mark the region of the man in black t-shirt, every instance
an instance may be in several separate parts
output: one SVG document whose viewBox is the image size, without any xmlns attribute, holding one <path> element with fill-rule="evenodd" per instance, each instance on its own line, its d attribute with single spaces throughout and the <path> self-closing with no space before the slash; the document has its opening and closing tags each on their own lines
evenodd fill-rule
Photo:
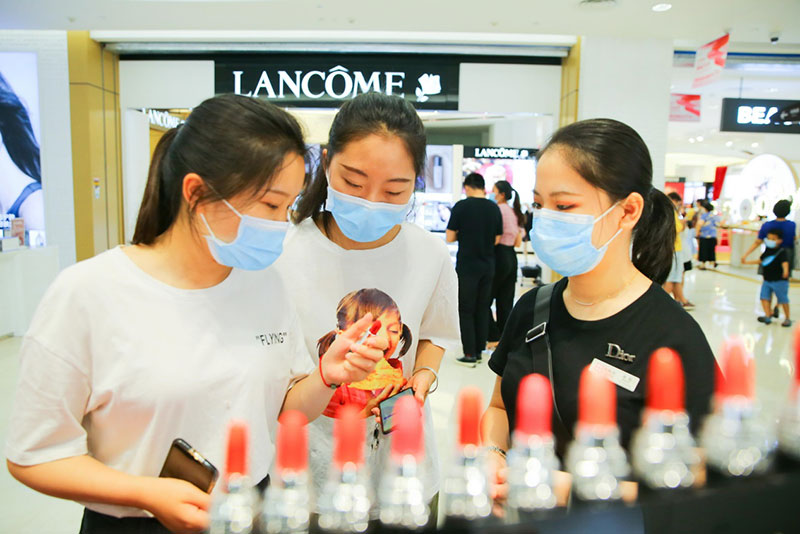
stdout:
<svg viewBox="0 0 800 534">
<path fill-rule="evenodd" d="M 747 264 L 761 264 L 763 273 L 763 281 L 760 293 L 760 298 L 765 315 L 756 319 L 761 322 L 769 325 L 772 321 L 771 299 L 773 294 L 777 295 L 778 304 L 782 306 L 785 314 L 785 320 L 781 325 L 788 328 L 793 324 L 790 318 L 789 299 L 788 295 L 790 266 L 787 249 L 782 247 L 783 233 L 780 228 L 771 228 L 767 233 L 764 242 L 766 247 L 759 260 L 746 261 Z"/>
<path fill-rule="evenodd" d="M 485 198 L 485 180 L 480 174 L 472 173 L 464 179 L 464 188 L 467 198 L 459 201 L 453 207 L 447 228 L 447 242 L 458 242 L 457 262 L 456 267 L 459 284 L 459 310 L 461 337 L 464 354 L 458 361 L 474 368 L 480 359 L 481 352 L 485 349 L 488 335 L 492 283 L 495 269 L 494 248 L 503 232 L 501 212 L 495 203 Z"/>
</svg>

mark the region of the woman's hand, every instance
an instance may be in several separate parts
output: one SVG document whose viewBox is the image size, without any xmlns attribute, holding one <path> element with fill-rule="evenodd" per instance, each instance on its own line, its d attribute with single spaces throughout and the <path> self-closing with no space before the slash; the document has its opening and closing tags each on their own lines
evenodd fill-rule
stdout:
<svg viewBox="0 0 800 534">
<path fill-rule="evenodd" d="M 486 458 L 487 471 L 489 484 L 489 495 L 493 502 L 492 513 L 496 516 L 502 518 L 505 514 L 505 505 L 508 494 L 507 471 L 507 465 L 506 458 L 496 451 L 489 451 Z"/>
<path fill-rule="evenodd" d="M 196 533 L 203 532 L 209 527 L 209 509 L 212 497 L 187 481 L 171 478 L 147 478 L 142 490 L 143 508 L 151 513 L 170 531 L 178 533 Z"/>
<path fill-rule="evenodd" d="M 411 388 L 414 392 L 414 395 L 420 404 L 424 404 L 430 389 L 436 378 L 432 371 L 425 368 L 414 374 L 408 381 L 406 385 L 403 389 Z"/>
<path fill-rule="evenodd" d="M 379 411 L 378 406 L 384 400 L 398 393 L 402 388 L 403 384 L 398 384 L 394 385 L 388 385 L 382 390 L 380 394 L 370 399 L 361 413 L 364 418 L 367 418 L 375 414 L 378 423 L 380 423 Z"/>
<path fill-rule="evenodd" d="M 322 357 L 320 363 L 323 376 L 327 384 L 345 384 L 359 381 L 364 379 L 374 370 L 376 365 L 384 356 L 384 352 L 388 347 L 388 339 L 378 336 L 371 336 L 367 338 L 363 345 L 356 343 L 373 322 L 372 314 L 367 314 L 336 338 L 330 347 Z"/>
</svg>

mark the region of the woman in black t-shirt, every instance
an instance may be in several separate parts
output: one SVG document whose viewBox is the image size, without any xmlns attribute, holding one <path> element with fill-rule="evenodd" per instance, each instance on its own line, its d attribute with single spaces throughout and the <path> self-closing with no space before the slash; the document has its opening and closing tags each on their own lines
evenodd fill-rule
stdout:
<svg viewBox="0 0 800 534">
<path fill-rule="evenodd" d="M 554 393 L 554 424 L 559 452 L 564 450 L 577 420 L 579 379 L 582 370 L 596 360 L 621 370 L 623 379 L 617 380 L 617 417 L 623 446 L 627 446 L 633 430 L 638 427 L 645 397 L 647 364 L 654 349 L 667 346 L 680 353 L 686 377 L 686 406 L 694 430 L 708 411 L 714 385 L 715 359 L 703 333 L 693 318 L 661 288 L 671 267 L 674 250 L 675 223 L 674 206 L 664 194 L 652 187 L 652 163 L 645 143 L 631 127 L 610 119 L 594 119 L 574 123 L 558 130 L 539 154 L 531 243 L 538 257 L 553 270 L 567 277 L 554 284 L 547 327 L 552 353 L 552 385 Z M 519 298 L 488 366 L 498 375 L 491 403 L 485 414 L 482 429 L 484 443 L 490 448 L 489 463 L 495 477 L 493 489 L 498 505 L 504 499 L 506 488 L 504 482 L 505 454 L 513 432 L 519 384 L 524 375 L 544 371 L 535 368 L 530 346 L 526 342 L 526 333 L 541 322 L 533 314 L 537 289 Z"/>
</svg>

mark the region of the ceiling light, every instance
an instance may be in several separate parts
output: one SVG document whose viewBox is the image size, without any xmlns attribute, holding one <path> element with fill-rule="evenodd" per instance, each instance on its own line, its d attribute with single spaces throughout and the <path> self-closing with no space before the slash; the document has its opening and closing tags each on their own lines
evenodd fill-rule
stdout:
<svg viewBox="0 0 800 534">
<path fill-rule="evenodd" d="M 725 144 L 726 147 L 731 147 L 733 146 L 733 142 L 731 141 L 727 141 Z"/>
<path fill-rule="evenodd" d="M 751 144 L 752 149 L 753 148 L 757 148 L 759 145 L 759 143 L 757 142 L 755 142 Z"/>
<path fill-rule="evenodd" d="M 775 93 L 779 91 L 779 89 L 775 87 L 772 87 L 768 89 L 768 92 L 773 93 Z"/>
<path fill-rule="evenodd" d="M 701 142 L 705 139 L 704 138 L 703 136 L 699 136 L 695 139 L 699 142 Z"/>
<path fill-rule="evenodd" d="M 659 3 L 652 6 L 652 10 L 655 12 L 665 12 L 671 9 L 672 8 L 672 4 L 666 3 Z"/>
<path fill-rule="evenodd" d="M 689 143 L 694 143 L 695 141 L 695 139 L 693 138 L 689 138 Z"/>
</svg>

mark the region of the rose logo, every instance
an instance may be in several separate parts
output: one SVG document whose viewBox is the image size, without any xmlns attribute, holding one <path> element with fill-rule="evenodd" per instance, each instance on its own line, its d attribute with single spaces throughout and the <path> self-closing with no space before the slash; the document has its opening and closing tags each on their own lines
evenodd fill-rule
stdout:
<svg viewBox="0 0 800 534">
<path fill-rule="evenodd" d="M 419 86 L 415 91 L 418 102 L 424 102 L 428 101 L 430 95 L 436 95 L 441 93 L 441 83 L 439 75 L 428 74 L 424 74 L 418 78 Z"/>
</svg>

